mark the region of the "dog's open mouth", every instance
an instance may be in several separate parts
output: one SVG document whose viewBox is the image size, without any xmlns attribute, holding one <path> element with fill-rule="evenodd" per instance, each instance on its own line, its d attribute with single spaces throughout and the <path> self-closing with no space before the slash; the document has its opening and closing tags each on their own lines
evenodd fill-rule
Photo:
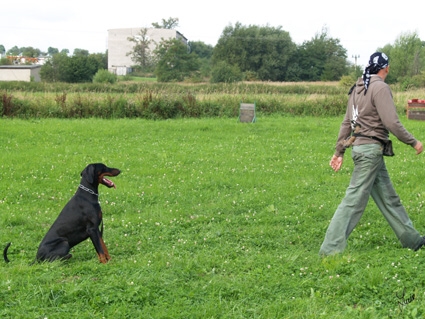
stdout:
<svg viewBox="0 0 425 319">
<path fill-rule="evenodd" d="M 103 177 L 102 180 L 102 184 L 110 188 L 114 187 L 115 189 L 116 187 L 116 186 L 112 181 L 108 179 Z"/>
<path fill-rule="evenodd" d="M 104 185 L 109 188 L 113 188 L 112 187 L 116 188 L 116 185 L 110 180 L 105 177 L 106 176 L 112 176 L 112 177 L 116 176 L 120 174 L 120 170 L 116 169 L 111 169 L 110 171 L 101 173 L 99 176 L 99 183 Z"/>
</svg>

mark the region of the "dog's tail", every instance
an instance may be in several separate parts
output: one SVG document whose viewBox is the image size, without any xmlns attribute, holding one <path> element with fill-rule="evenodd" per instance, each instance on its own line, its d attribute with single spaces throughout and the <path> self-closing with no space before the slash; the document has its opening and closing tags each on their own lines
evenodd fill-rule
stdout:
<svg viewBox="0 0 425 319">
<path fill-rule="evenodd" d="M 9 263 L 10 262 L 7 256 L 7 252 L 9 247 L 10 247 L 11 243 L 9 242 L 6 246 L 3 251 L 3 256 L 6 263 Z"/>
</svg>

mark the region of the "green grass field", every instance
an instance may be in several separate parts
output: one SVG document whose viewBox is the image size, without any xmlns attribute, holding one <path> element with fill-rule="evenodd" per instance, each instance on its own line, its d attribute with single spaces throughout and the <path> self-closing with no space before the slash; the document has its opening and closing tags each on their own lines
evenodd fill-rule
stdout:
<svg viewBox="0 0 425 319">
<path fill-rule="evenodd" d="M 342 255 L 321 259 L 317 254 L 330 219 L 345 192 L 353 166 L 348 151 L 342 171 L 334 173 L 328 165 L 342 118 L 284 117 L 260 117 L 255 124 L 242 124 L 235 119 L 184 119 L 163 121 L 82 119 L 78 120 L 37 119 L 32 120 L 0 119 L 0 245 L 12 242 L 9 252 L 10 264 L 0 263 L 0 318 L 323 318 L 422 318 L 425 313 L 425 251 L 404 250 L 372 201 L 359 224 L 349 239 L 349 247 Z M 70 261 L 30 265 L 34 258 L 40 241 L 62 208 L 77 189 L 82 169 L 91 162 L 101 162 L 122 170 L 122 174 L 114 178 L 117 189 L 99 188 L 105 224 L 104 238 L 112 259 L 107 265 L 100 264 L 90 240 L 74 247 Z M 416 157 L 413 149 L 394 140 L 396 156 L 386 161 L 394 184 L 417 229 L 425 235 L 424 188 L 425 169 L 423 155 Z M 423 122 L 402 120 L 414 135 L 423 140 Z"/>
</svg>

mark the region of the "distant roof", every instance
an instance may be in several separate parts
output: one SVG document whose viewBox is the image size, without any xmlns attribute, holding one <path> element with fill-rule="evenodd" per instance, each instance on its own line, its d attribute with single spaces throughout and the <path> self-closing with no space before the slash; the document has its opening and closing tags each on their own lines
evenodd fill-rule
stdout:
<svg viewBox="0 0 425 319">
<path fill-rule="evenodd" d="M 0 69 L 30 69 L 41 68 L 41 65 L 0 65 Z"/>
</svg>

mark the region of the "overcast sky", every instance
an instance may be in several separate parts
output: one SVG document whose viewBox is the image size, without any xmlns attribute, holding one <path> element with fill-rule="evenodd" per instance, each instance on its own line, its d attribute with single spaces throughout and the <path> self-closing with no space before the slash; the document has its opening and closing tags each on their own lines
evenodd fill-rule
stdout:
<svg viewBox="0 0 425 319">
<path fill-rule="evenodd" d="M 409 32 L 415 32 L 425 41 L 425 24 L 423 20 L 423 0 L 386 1 L 360 0 L 352 1 L 330 0 L 299 0 L 287 1 L 269 0 L 249 1 L 225 0 L 206 1 L 182 0 L 178 1 L 164 0 L 145 1 L 121 0 L 117 1 L 81 0 L 66 1 L 40 0 L 36 1 L 21 0 L 17 1 L 3 1 L 0 7 L 0 43 L 8 50 L 14 46 L 23 47 L 31 46 L 46 52 L 48 47 L 67 49 L 72 53 L 75 48 L 85 49 L 91 53 L 106 52 L 108 29 L 150 27 L 153 22 L 161 23 L 162 19 L 179 18 L 178 30 L 190 41 L 201 41 L 215 46 L 224 28 L 237 22 L 247 25 L 279 27 L 288 32 L 295 43 L 300 44 L 311 39 L 326 26 L 329 36 L 340 40 L 340 44 L 346 49 L 348 58 L 354 63 L 354 56 L 360 56 L 357 61 L 359 65 L 365 65 L 370 55 L 379 47 L 389 44 L 393 44 L 400 35 Z"/>
</svg>

